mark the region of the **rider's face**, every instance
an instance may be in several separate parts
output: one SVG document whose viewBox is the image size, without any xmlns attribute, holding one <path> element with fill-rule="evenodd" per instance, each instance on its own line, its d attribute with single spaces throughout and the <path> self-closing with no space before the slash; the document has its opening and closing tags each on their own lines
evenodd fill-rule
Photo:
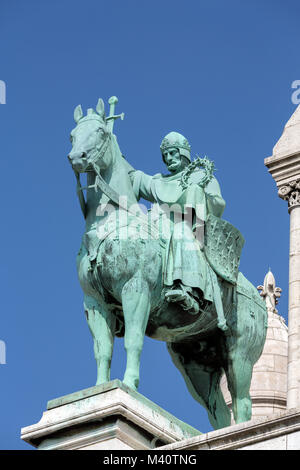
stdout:
<svg viewBox="0 0 300 470">
<path fill-rule="evenodd" d="M 171 173 L 175 174 L 182 170 L 183 166 L 182 160 L 178 149 L 174 147 L 173 149 L 172 147 L 167 149 L 163 152 L 163 158 L 166 164 L 168 169 Z"/>
</svg>

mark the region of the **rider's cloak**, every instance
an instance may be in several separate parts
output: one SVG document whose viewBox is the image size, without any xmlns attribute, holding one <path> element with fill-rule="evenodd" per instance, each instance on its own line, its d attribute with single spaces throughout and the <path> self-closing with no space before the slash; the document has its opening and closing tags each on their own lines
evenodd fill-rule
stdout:
<svg viewBox="0 0 300 470">
<path fill-rule="evenodd" d="M 191 183 L 186 187 L 182 183 L 182 172 L 175 175 L 166 176 L 161 174 L 150 176 L 138 170 L 130 173 L 135 195 L 137 199 L 143 198 L 155 204 L 151 212 L 153 215 L 152 222 L 159 226 L 161 235 L 166 240 L 163 275 L 164 286 L 173 286 L 175 281 L 179 281 L 187 287 L 200 289 L 203 293 L 205 300 L 213 301 L 213 284 L 216 278 L 205 258 L 203 251 L 204 233 L 204 225 L 209 213 L 221 218 L 226 203 L 222 197 L 218 182 L 214 176 L 204 188 L 196 183 Z"/>
</svg>

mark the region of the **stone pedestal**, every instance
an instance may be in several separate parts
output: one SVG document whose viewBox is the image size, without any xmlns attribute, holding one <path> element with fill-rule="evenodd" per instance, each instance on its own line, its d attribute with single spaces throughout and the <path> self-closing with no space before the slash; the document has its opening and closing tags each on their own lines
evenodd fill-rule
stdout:
<svg viewBox="0 0 300 470">
<path fill-rule="evenodd" d="M 147 450 L 202 434 L 197 430 L 179 420 L 137 392 L 124 385 L 121 381 L 115 380 L 108 383 L 90 388 L 49 401 L 47 407 L 40 421 L 36 424 L 21 429 L 21 438 L 38 449 L 43 450 Z"/>
<path fill-rule="evenodd" d="M 175 443 L 161 447 L 160 450 L 167 452 L 167 451 L 178 452 L 187 450 L 191 451 L 208 450 L 300 450 L 300 409 L 293 409 L 280 412 L 272 417 L 264 418 L 257 418 L 254 420 L 238 424 L 204 434 Z"/>
</svg>

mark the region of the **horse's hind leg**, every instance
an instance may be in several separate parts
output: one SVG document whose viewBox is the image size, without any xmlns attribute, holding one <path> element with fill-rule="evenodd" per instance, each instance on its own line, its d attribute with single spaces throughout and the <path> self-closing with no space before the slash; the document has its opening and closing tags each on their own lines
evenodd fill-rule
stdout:
<svg viewBox="0 0 300 470">
<path fill-rule="evenodd" d="M 176 366 L 182 374 L 188 389 L 194 399 L 207 409 L 209 420 L 214 429 L 218 429 L 231 425 L 230 412 L 225 402 L 220 386 L 220 381 L 223 371 L 220 367 L 213 367 L 202 364 L 198 358 L 192 359 L 188 351 L 183 349 L 185 345 L 180 345 L 179 347 L 175 344 L 168 343 L 167 346 L 173 361 Z"/>
<path fill-rule="evenodd" d="M 145 332 L 149 316 L 150 308 L 150 296 L 148 284 L 146 282 L 138 273 L 124 285 L 122 292 L 122 302 L 125 324 L 125 330 L 124 343 L 127 354 L 127 360 L 126 369 L 124 377 L 124 383 L 136 390 L 138 386 L 139 382 L 140 358 L 143 345 Z"/>
<path fill-rule="evenodd" d="M 110 381 L 110 371 L 113 348 L 115 325 L 115 317 L 109 310 L 106 304 L 97 302 L 95 299 L 89 296 L 85 296 L 84 302 L 85 312 L 89 328 L 94 340 L 94 352 L 97 365 L 97 380 L 96 385 Z"/>
<path fill-rule="evenodd" d="M 237 348 L 233 353 L 230 354 L 227 368 L 225 369 L 228 386 L 232 400 L 232 409 L 235 422 L 239 423 L 247 421 L 251 419 L 252 411 L 252 405 L 251 398 L 249 393 L 251 382 L 253 366 L 252 362 Z"/>
</svg>

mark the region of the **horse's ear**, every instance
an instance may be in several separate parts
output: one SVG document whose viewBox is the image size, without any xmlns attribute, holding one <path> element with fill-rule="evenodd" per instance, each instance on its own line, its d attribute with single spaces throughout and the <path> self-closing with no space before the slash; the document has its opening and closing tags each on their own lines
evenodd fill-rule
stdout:
<svg viewBox="0 0 300 470">
<path fill-rule="evenodd" d="M 82 105 L 79 105 L 75 108 L 74 113 L 74 119 L 77 124 L 78 122 L 83 116 L 83 112 L 81 106 Z"/>
<path fill-rule="evenodd" d="M 103 120 L 105 120 L 105 108 L 103 100 L 100 98 L 99 97 L 98 102 L 96 108 L 97 113 L 100 115 Z"/>
</svg>

